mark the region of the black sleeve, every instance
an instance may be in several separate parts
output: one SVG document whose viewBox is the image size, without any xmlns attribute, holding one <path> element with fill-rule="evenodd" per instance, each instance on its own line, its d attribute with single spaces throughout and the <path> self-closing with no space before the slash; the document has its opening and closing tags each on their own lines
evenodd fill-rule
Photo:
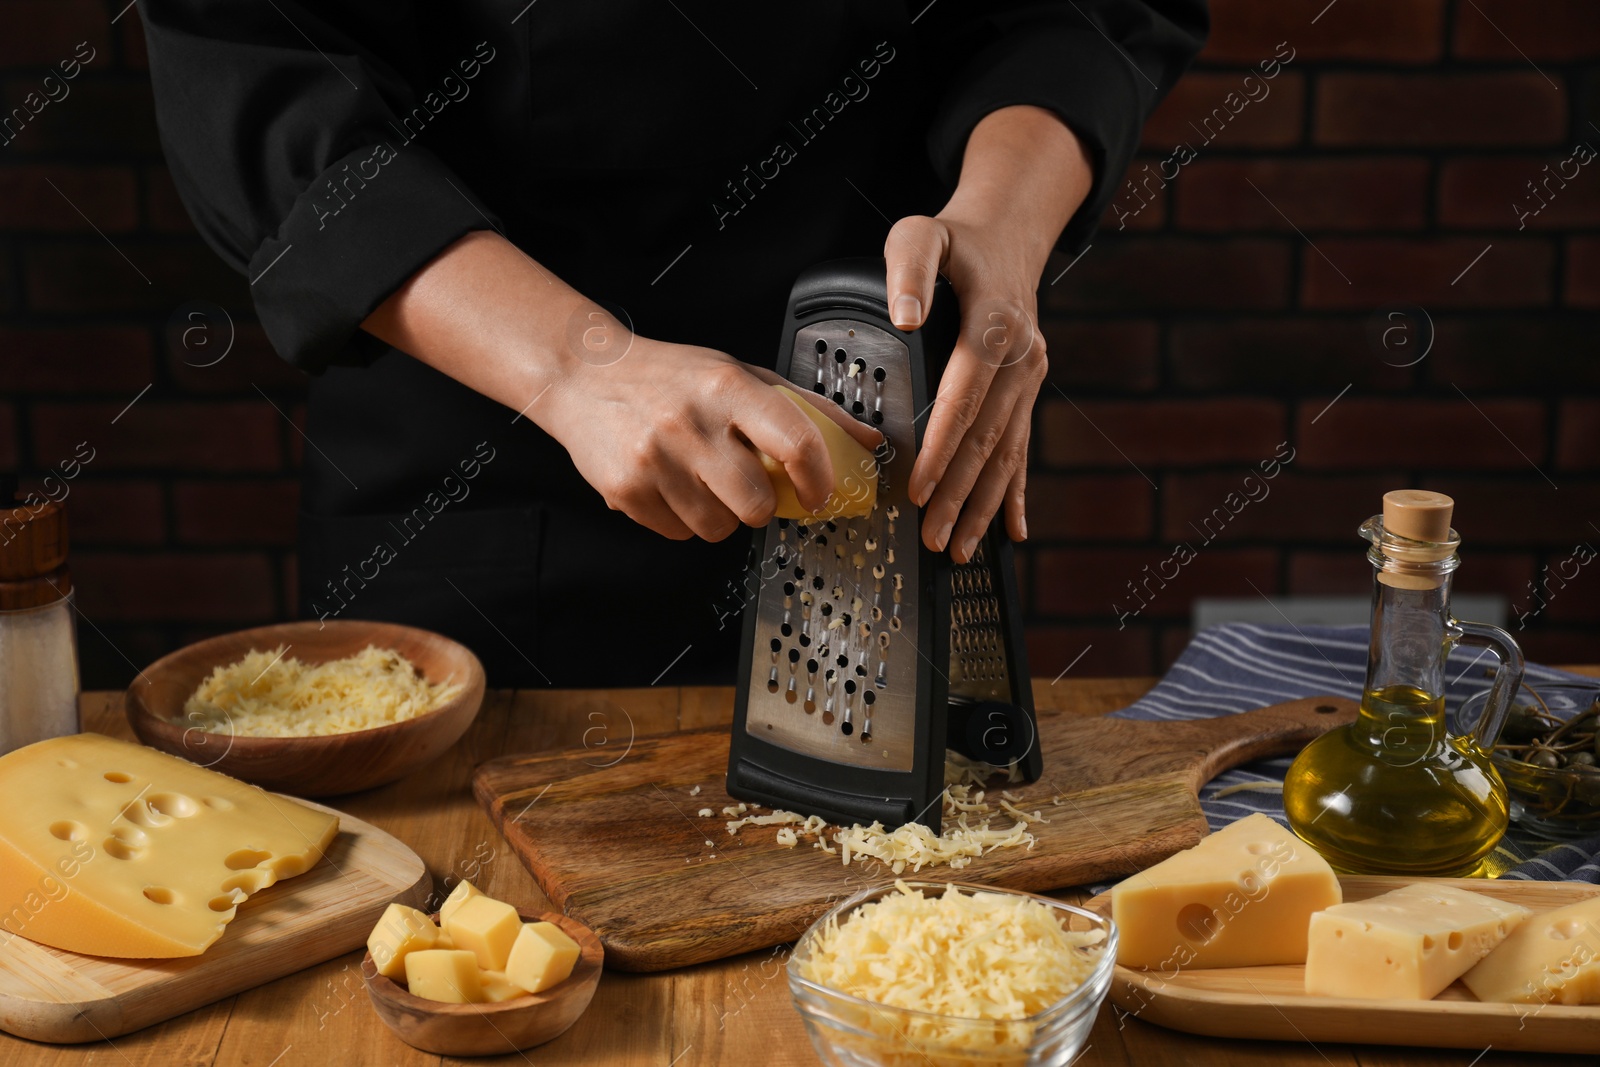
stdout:
<svg viewBox="0 0 1600 1067">
<path fill-rule="evenodd" d="M 404 117 L 426 105 L 389 66 L 328 22 L 318 6 L 291 0 L 145 0 L 139 7 L 146 29 L 161 140 L 177 189 L 203 238 L 230 266 L 246 275 L 261 323 L 280 356 L 313 374 L 336 362 L 367 362 L 384 348 L 358 329 L 362 320 L 418 269 L 465 232 L 492 226 L 490 212 L 442 162 L 419 144 L 405 142 Z M 405 3 L 352 0 L 343 7 L 367 6 L 366 18 L 404 18 Z"/>
<path fill-rule="evenodd" d="M 1053 111 L 1078 135 L 1090 157 L 1096 174 L 1090 194 L 1064 230 L 1061 246 L 1075 252 L 1088 241 L 1132 159 L 1144 122 L 1203 46 L 1210 24 L 1204 0 L 1071 0 L 1059 3 L 979 3 L 984 14 L 974 15 L 954 3 L 924 8 L 924 17 L 936 22 L 922 31 L 935 39 L 935 53 L 944 57 L 953 78 L 935 114 L 927 142 L 935 169 L 949 188 L 955 187 L 969 133 L 984 116 L 1002 107 L 1027 103 Z M 922 7 L 926 0 L 912 0 L 912 8 Z"/>
</svg>

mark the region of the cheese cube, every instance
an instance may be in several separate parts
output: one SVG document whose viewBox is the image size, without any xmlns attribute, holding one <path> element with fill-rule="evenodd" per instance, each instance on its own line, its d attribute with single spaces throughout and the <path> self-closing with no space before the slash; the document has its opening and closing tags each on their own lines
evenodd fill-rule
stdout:
<svg viewBox="0 0 1600 1067">
<path fill-rule="evenodd" d="M 405 958 L 410 952 L 446 947 L 440 944 L 441 932 L 426 914 L 416 909 L 397 903 L 391 903 L 369 936 L 367 944 L 378 973 L 392 979 L 403 979 L 405 972 Z"/>
<path fill-rule="evenodd" d="M 1330 866 L 1317 852 L 1263 813 L 1252 814 L 1203 839 L 1199 844 L 1123 881 L 1112 889 L 1112 913 L 1119 930 L 1118 964 L 1155 970 L 1172 978 L 1182 969 L 1304 963 L 1306 954 L 1308 922 L 1312 913 L 1341 902 L 1343 890 Z"/>
<path fill-rule="evenodd" d="M 439 908 L 440 926 L 446 925 L 450 918 L 461 904 L 468 899 L 482 895 L 480 891 L 468 881 L 463 880 L 456 885 L 448 895 Z"/>
<path fill-rule="evenodd" d="M 555 924 L 547 922 L 524 924 L 517 936 L 505 969 L 509 980 L 530 993 L 540 992 L 564 981 L 572 972 L 580 954 L 579 945 Z"/>
<path fill-rule="evenodd" d="M 1496 898 L 1439 884 L 1415 883 L 1363 901 L 1340 904 L 1311 916 L 1304 981 L 1307 995 L 1377 999 L 1430 1000 L 1481 960 L 1529 915 L 1528 909 Z"/>
<path fill-rule="evenodd" d="M 485 1000 L 477 962 L 473 953 L 465 950 L 435 950 L 412 951 L 405 959 L 405 975 L 408 988 L 413 995 L 431 1000 L 450 1003 L 476 1003 Z"/>
<path fill-rule="evenodd" d="M 1557 1003 L 1567 1005 L 1600 1004 L 1600 895 L 1587 900 L 1532 916 L 1515 929 L 1510 936 L 1463 977 L 1463 983 L 1482 1001 L 1525 1003 Z"/>
<path fill-rule="evenodd" d="M 455 948 L 473 952 L 481 968 L 488 970 L 505 970 L 508 958 L 522 924 L 516 909 L 508 904 L 477 894 L 460 903 L 446 922 L 446 930 Z"/>
<path fill-rule="evenodd" d="M 510 981 L 504 972 L 489 970 L 480 971 L 481 988 L 484 1001 L 495 1003 L 529 995 L 528 992 Z"/>
</svg>

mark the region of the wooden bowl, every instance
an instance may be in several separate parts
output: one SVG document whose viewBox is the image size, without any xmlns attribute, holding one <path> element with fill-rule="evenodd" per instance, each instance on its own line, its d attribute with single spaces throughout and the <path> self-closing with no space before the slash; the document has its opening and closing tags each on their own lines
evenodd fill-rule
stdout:
<svg viewBox="0 0 1600 1067">
<path fill-rule="evenodd" d="M 548 990 L 497 1003 L 451 1004 L 413 996 L 402 983 L 378 974 L 370 952 L 363 957 L 362 972 L 369 996 L 380 1017 L 402 1040 L 421 1050 L 445 1056 L 509 1054 L 553 1040 L 571 1027 L 589 1006 L 600 978 L 604 952 L 598 937 L 587 927 L 566 916 L 553 913 L 520 913 L 524 922 L 547 921 L 558 926 L 579 944 L 580 956 L 570 977 Z"/>
<path fill-rule="evenodd" d="M 328 796 L 350 793 L 393 782 L 441 755 L 461 737 L 480 710 L 485 691 L 485 674 L 479 659 L 461 644 L 424 630 L 395 624 L 348 620 L 294 622 L 240 631 L 200 641 L 165 656 L 144 670 L 126 692 L 126 713 L 132 729 L 144 744 L 270 790 L 302 796 Z M 463 690 L 447 704 L 409 720 L 355 732 L 322 736 L 277 738 L 207 733 L 181 721 L 185 702 L 213 668 L 235 662 L 252 650 L 270 650 L 288 645 L 286 654 L 306 662 L 319 663 L 356 654 L 369 645 L 400 652 L 433 684 L 452 678 Z"/>
</svg>

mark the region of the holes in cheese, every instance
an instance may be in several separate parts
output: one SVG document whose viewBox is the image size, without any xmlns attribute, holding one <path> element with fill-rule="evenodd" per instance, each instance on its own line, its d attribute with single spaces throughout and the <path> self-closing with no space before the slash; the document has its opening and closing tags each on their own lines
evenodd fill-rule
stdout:
<svg viewBox="0 0 1600 1067">
<path fill-rule="evenodd" d="M 1556 1003 L 1566 1005 L 1600 1004 L 1600 895 L 1557 909 L 1537 914 L 1523 921 L 1510 935 L 1462 977 L 1463 982 L 1480 1001 L 1523 1003 Z"/>
<path fill-rule="evenodd" d="M 71 951 L 100 956 L 164 958 L 198 955 L 220 937 L 242 899 L 259 889 L 305 870 L 318 860 L 338 832 L 337 818 L 154 750 L 93 733 L 41 741 L 0 757 L 0 921 L 5 932 Z M 238 872 L 225 861 L 245 848 L 259 857 L 251 870 Z M 195 796 L 226 803 L 196 802 Z"/>
<path fill-rule="evenodd" d="M 1363 901 L 1338 904 L 1310 917 L 1304 989 L 1311 995 L 1381 999 L 1431 999 L 1480 960 L 1529 914 L 1525 908 L 1492 897 L 1439 884 L 1415 883 Z"/>
<path fill-rule="evenodd" d="M 799 406 L 821 432 L 833 470 L 833 490 L 824 506 L 814 513 L 800 503 L 793 483 L 784 467 L 776 460 L 762 452 L 759 457 L 772 482 L 777 500 L 776 517 L 800 520 L 815 518 L 824 520 L 865 516 L 875 508 L 878 484 L 878 464 L 871 453 L 800 394 L 783 386 L 773 386 L 777 390 Z"/>
<path fill-rule="evenodd" d="M 1303 963 L 1306 957 L 1308 923 L 1312 913 L 1342 901 L 1342 890 L 1330 866 L 1313 850 L 1265 814 L 1254 813 L 1209 836 L 1196 846 L 1123 881 L 1112 890 L 1112 913 L 1120 931 L 1117 962 L 1124 966 L 1155 969 L 1170 977 L 1180 969 Z"/>
</svg>

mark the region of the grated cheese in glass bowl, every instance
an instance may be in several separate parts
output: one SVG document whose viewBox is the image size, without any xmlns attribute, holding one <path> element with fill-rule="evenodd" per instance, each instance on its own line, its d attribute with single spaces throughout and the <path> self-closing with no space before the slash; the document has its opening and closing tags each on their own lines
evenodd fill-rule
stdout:
<svg viewBox="0 0 1600 1067">
<path fill-rule="evenodd" d="M 855 894 L 817 920 L 796 944 L 787 966 L 792 997 L 822 1062 L 834 1067 L 1050 1067 L 1069 1064 L 1083 1046 L 1110 985 L 1116 953 L 1117 930 L 1109 918 L 1041 896 L 986 886 L 900 880 Z"/>
</svg>

